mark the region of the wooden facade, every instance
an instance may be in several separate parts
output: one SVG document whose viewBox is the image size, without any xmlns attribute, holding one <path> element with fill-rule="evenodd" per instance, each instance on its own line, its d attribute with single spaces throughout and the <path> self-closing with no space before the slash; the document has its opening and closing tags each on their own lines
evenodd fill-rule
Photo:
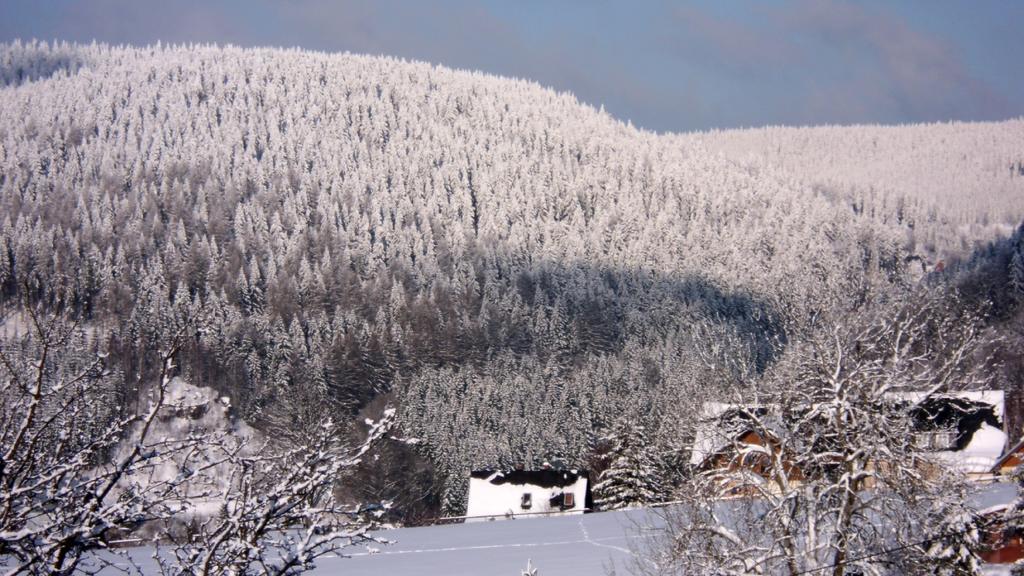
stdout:
<svg viewBox="0 0 1024 576">
<path fill-rule="evenodd" d="M 992 474 L 1003 476 L 1010 476 L 1024 461 L 1024 438 L 1015 445 L 1006 451 L 1006 452 L 996 463 L 991 470 Z"/>
<path fill-rule="evenodd" d="M 732 443 L 706 458 L 699 468 L 706 471 L 714 471 L 718 477 L 723 490 L 730 496 L 753 496 L 756 491 L 749 481 L 743 479 L 745 474 L 755 475 L 770 484 L 772 463 L 768 458 L 777 458 L 780 448 L 779 443 L 773 439 L 764 437 L 756 431 L 748 430 L 737 435 Z M 803 471 L 783 456 L 782 460 L 789 483 L 798 484 L 804 480 Z M 772 456 L 759 451 L 746 454 L 741 453 L 744 445 L 766 447 Z"/>
<path fill-rule="evenodd" d="M 981 546 L 977 553 L 984 562 L 996 564 L 1006 564 L 1013 563 L 1024 558 L 1024 534 L 1007 530 L 1003 517 L 1006 508 L 998 508 L 983 515 L 983 521 L 988 527 L 981 533 Z"/>
</svg>

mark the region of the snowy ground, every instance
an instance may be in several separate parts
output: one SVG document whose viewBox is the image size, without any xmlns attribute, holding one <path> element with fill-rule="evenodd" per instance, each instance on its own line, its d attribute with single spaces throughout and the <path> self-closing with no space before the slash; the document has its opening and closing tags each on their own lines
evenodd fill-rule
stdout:
<svg viewBox="0 0 1024 576">
<path fill-rule="evenodd" d="M 643 550 L 649 527 L 658 524 L 657 510 L 637 510 L 602 513 L 398 529 L 377 533 L 394 543 L 346 549 L 347 558 L 331 557 L 321 559 L 312 574 L 318 576 L 438 576 L 461 575 L 520 576 L 529 559 L 539 576 L 599 576 L 603 574 L 628 575 L 634 573 L 635 554 Z M 999 483 L 982 486 L 971 498 L 972 507 L 979 510 L 1011 501 L 1016 492 L 1014 484 Z M 144 575 L 158 573 L 151 558 L 152 549 L 143 547 L 128 551 Z M 1008 574 L 1006 566 L 986 566 L 985 576 Z M 105 571 L 111 575 L 121 572 Z"/>
<path fill-rule="evenodd" d="M 617 512 L 548 518 L 525 519 L 390 530 L 378 534 L 395 542 L 388 545 L 374 545 L 375 552 L 364 547 L 347 549 L 348 558 L 329 557 L 320 560 L 312 574 L 319 576 L 339 575 L 352 576 L 414 576 L 469 575 L 520 576 L 529 559 L 539 576 L 597 576 L 614 573 L 618 575 L 631 574 L 632 548 L 641 548 L 642 521 L 653 518 L 652 512 L 638 511 Z M 145 574 L 155 573 L 150 549 L 140 548 L 132 551 L 132 557 Z"/>
<path fill-rule="evenodd" d="M 615 512 L 568 517 L 526 519 L 395 530 L 383 535 L 397 543 L 379 548 L 380 552 L 322 563 L 316 574 L 376 575 L 387 574 L 401 575 L 484 574 L 519 576 L 529 559 L 540 574 L 561 575 L 599 575 L 614 567 L 617 574 L 628 574 L 632 548 L 638 548 L 642 520 L 651 516 L 637 510 L 631 513 Z"/>
</svg>

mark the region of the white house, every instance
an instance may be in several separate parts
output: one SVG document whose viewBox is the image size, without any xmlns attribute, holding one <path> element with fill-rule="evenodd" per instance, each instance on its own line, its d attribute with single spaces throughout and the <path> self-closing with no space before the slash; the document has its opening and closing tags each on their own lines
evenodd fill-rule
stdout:
<svg viewBox="0 0 1024 576">
<path fill-rule="evenodd" d="M 466 521 L 492 520 L 500 518 L 528 517 L 568 514 L 582 514 L 590 505 L 590 490 L 588 474 L 584 471 L 547 469 L 526 471 L 522 470 L 506 471 L 480 470 L 471 473 Z"/>
</svg>

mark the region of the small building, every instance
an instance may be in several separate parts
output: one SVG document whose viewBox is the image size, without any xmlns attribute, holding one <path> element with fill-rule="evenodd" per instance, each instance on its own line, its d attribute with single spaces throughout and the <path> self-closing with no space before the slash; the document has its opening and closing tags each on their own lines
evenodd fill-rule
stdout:
<svg viewBox="0 0 1024 576">
<path fill-rule="evenodd" d="M 1003 391 L 963 391 L 952 393 L 931 395 L 926 397 L 922 394 L 903 394 L 903 399 L 915 405 L 911 413 L 914 422 L 913 439 L 914 445 L 933 458 L 962 473 L 972 480 L 988 480 L 992 478 L 992 471 L 1007 447 L 1008 436 L 1005 432 L 1005 395 Z"/>
<path fill-rule="evenodd" d="M 713 403 L 704 406 L 705 417 L 704 424 L 698 430 L 691 454 L 691 464 L 697 472 L 713 473 L 723 497 L 752 496 L 756 493 L 755 485 L 771 490 L 771 484 L 765 486 L 766 473 L 774 456 L 779 455 L 780 443 L 776 434 L 776 424 L 763 406 L 741 406 Z M 782 459 L 787 477 L 794 483 L 802 481 L 802 473 L 783 455 Z M 755 420 L 760 422 L 761 426 L 754 426 Z"/>
<path fill-rule="evenodd" d="M 983 562 L 994 564 L 1012 564 L 1024 558 L 1024 539 L 1020 533 L 1007 527 L 1005 516 L 1010 504 L 1001 504 L 979 512 L 979 522 L 984 527 L 980 535 L 980 544 L 977 554 Z"/>
<path fill-rule="evenodd" d="M 503 518 L 532 517 L 567 514 L 580 514 L 592 507 L 589 479 L 586 471 L 545 469 L 541 470 L 521 470 L 505 471 L 481 470 L 471 472 L 466 521 L 492 520 Z"/>
<path fill-rule="evenodd" d="M 972 480 L 989 480 L 1006 446 L 1007 437 L 1004 431 L 1004 393 L 1000 391 L 964 391 L 944 394 L 903 393 L 889 396 L 892 401 L 905 407 L 910 415 L 911 427 L 907 432 L 912 445 L 922 454 L 927 454 L 932 460 L 962 473 Z M 729 475 L 735 476 L 739 485 L 746 486 L 752 478 L 763 475 L 767 454 L 777 454 L 779 443 L 776 432 L 786 427 L 766 406 L 709 403 L 704 406 L 703 425 L 698 428 L 691 455 L 691 464 L 696 471 L 721 471 L 724 488 L 730 488 Z M 798 482 L 803 479 L 802 471 L 791 468 L 785 471 L 790 481 Z M 788 459 L 783 455 L 782 461 L 789 467 Z M 789 408 L 799 412 L 801 407 Z M 1024 445 L 1020 450 L 1024 457 Z"/>
<path fill-rule="evenodd" d="M 1017 530 L 1008 519 L 1007 514 L 1014 505 L 1019 493 L 1016 483 L 997 481 L 992 483 L 980 484 L 967 496 L 967 504 L 974 512 L 977 524 L 980 529 L 979 536 L 979 545 L 975 551 L 983 562 L 991 564 L 1011 564 L 1024 558 L 1024 534 Z"/>
</svg>

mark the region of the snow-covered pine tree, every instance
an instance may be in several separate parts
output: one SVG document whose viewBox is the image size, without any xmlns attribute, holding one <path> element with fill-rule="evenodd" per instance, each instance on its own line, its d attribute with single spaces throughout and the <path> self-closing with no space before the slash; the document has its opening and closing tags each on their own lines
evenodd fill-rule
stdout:
<svg viewBox="0 0 1024 576">
<path fill-rule="evenodd" d="M 981 573 L 980 559 L 976 554 L 980 541 L 980 531 L 977 516 L 967 509 L 957 514 L 951 514 L 940 524 L 939 537 L 929 543 L 926 549 L 926 554 L 934 563 L 935 574 L 939 576 L 975 576 Z"/>
<path fill-rule="evenodd" d="M 609 465 L 600 475 L 594 490 L 597 497 L 594 504 L 603 509 L 617 509 L 656 502 L 661 499 L 662 485 L 658 472 L 659 468 L 648 441 L 644 426 L 626 419 L 620 419 L 614 425 L 610 433 L 604 440 L 611 445 L 607 456 Z"/>
<path fill-rule="evenodd" d="M 1009 273 L 1009 279 L 1012 294 L 1020 300 L 1024 300 L 1024 241 L 1014 253 L 1011 259 Z"/>
</svg>

